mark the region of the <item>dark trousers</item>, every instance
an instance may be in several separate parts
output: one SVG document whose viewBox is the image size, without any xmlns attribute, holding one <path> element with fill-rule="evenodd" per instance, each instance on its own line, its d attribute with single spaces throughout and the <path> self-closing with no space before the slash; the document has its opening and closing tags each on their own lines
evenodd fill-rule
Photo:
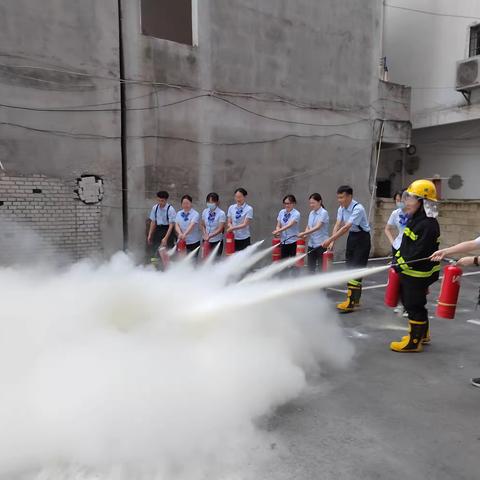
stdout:
<svg viewBox="0 0 480 480">
<path fill-rule="evenodd" d="M 153 235 L 152 243 L 149 253 L 151 257 L 156 256 L 162 240 L 165 236 L 168 230 L 169 226 L 167 225 L 157 225 Z M 172 232 L 167 242 L 167 248 L 172 249 L 175 243 L 175 235 L 173 229 Z"/>
<path fill-rule="evenodd" d="M 217 256 L 221 256 L 223 252 L 223 241 L 219 241 L 215 242 L 209 242 L 211 250 L 213 251 L 214 247 L 215 249 L 217 245 L 220 244 L 220 246 L 217 252 Z"/>
<path fill-rule="evenodd" d="M 281 259 L 293 257 L 297 256 L 296 255 L 297 244 L 295 241 L 294 243 L 286 244 L 281 243 Z"/>
<path fill-rule="evenodd" d="M 200 247 L 200 241 L 198 242 L 186 245 L 186 249 L 189 253 Z M 199 258 L 199 254 L 200 250 L 199 248 L 194 256 L 197 260 Z"/>
<path fill-rule="evenodd" d="M 350 232 L 347 239 L 346 252 L 346 265 L 350 268 L 361 268 L 367 266 L 371 247 L 371 240 L 369 232 L 359 231 L 361 232 Z"/>
<path fill-rule="evenodd" d="M 235 239 L 235 252 L 240 251 L 246 248 L 251 245 L 251 241 L 250 237 L 246 239 L 240 240 Z"/>
<path fill-rule="evenodd" d="M 320 246 L 318 247 L 308 247 L 308 252 L 307 261 L 308 269 L 310 273 L 315 273 L 318 271 L 322 271 L 323 259 L 323 253 L 327 250 Z"/>
<path fill-rule="evenodd" d="M 404 274 L 400 274 L 400 293 L 402 302 L 410 320 L 419 321 L 428 321 L 428 312 L 426 308 L 427 300 L 427 295 L 429 283 L 420 279 L 410 277 Z"/>
</svg>

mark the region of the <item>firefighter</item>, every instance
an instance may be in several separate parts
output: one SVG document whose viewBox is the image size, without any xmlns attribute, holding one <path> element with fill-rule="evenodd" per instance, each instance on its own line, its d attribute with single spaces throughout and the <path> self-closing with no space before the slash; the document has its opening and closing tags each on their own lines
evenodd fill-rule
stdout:
<svg viewBox="0 0 480 480">
<path fill-rule="evenodd" d="M 394 260 L 395 268 L 400 275 L 400 291 L 403 304 L 408 314 L 409 324 L 409 334 L 397 342 L 392 342 L 390 348 L 397 352 L 419 352 L 423 351 L 423 346 L 430 343 L 428 312 L 426 308 L 428 287 L 439 279 L 440 264 L 428 259 L 439 247 L 440 228 L 436 217 L 438 216 L 436 188 L 430 180 L 417 180 L 412 183 L 403 194 L 403 198 L 409 219 L 405 228 L 401 243 Z"/>
<path fill-rule="evenodd" d="M 334 227 L 332 235 L 322 243 L 322 247 L 332 249 L 336 240 L 348 232 L 346 251 L 346 265 L 350 268 L 359 268 L 367 266 L 371 246 L 370 227 L 364 207 L 360 203 L 353 199 L 353 190 L 348 184 L 337 188 L 337 199 L 340 206 L 338 210 L 336 223 Z M 362 291 L 362 279 L 353 279 L 348 282 L 347 291 L 347 297 L 345 301 L 337 305 L 337 309 L 342 313 L 348 313 L 353 311 L 359 304 Z"/>
</svg>

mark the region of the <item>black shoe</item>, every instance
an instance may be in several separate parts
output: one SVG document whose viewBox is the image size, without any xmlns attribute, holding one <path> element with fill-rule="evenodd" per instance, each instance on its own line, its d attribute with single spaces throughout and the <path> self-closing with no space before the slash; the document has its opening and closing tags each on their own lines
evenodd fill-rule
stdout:
<svg viewBox="0 0 480 480">
<path fill-rule="evenodd" d="M 476 387 L 480 388 L 480 378 L 472 378 L 471 380 L 471 384 Z"/>
</svg>

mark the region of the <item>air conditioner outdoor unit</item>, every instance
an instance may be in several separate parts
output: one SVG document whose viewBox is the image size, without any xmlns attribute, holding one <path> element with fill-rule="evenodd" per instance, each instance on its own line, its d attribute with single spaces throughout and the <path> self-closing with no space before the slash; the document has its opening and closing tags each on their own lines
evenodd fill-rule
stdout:
<svg viewBox="0 0 480 480">
<path fill-rule="evenodd" d="M 480 87 L 480 56 L 476 56 L 468 59 L 457 62 L 456 73 L 456 91 L 467 91 L 472 89 L 476 87 Z"/>
</svg>

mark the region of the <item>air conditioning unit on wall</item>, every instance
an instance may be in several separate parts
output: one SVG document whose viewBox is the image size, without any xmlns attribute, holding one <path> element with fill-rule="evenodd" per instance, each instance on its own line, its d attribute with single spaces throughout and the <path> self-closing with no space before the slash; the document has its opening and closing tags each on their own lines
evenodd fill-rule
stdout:
<svg viewBox="0 0 480 480">
<path fill-rule="evenodd" d="M 465 60 L 458 61 L 456 68 L 456 91 L 467 91 L 480 86 L 480 56 L 476 56 Z"/>
</svg>

